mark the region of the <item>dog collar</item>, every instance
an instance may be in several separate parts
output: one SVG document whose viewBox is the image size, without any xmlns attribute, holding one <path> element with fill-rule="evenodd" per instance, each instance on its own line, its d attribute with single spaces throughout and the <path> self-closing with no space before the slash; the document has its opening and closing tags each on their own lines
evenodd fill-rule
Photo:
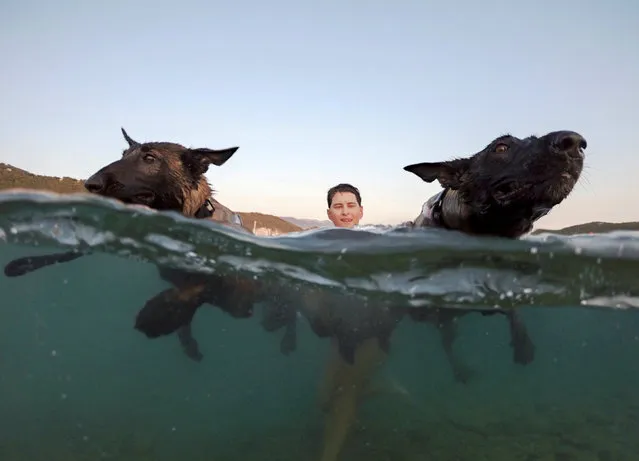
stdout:
<svg viewBox="0 0 639 461">
<path fill-rule="evenodd" d="M 238 225 L 243 227 L 243 223 L 241 217 L 238 213 L 232 213 L 231 218 L 231 222 Z"/>
<path fill-rule="evenodd" d="M 209 199 L 207 199 L 203 205 L 198 210 L 195 215 L 196 218 L 201 219 L 209 218 L 214 214 L 215 210 L 215 208 Z"/>
<path fill-rule="evenodd" d="M 430 208 L 429 212 L 431 219 L 436 226 L 448 229 L 448 227 L 445 222 L 443 218 L 443 202 L 446 195 L 449 190 L 448 188 L 445 188 L 436 196 L 435 201 Z"/>
<path fill-rule="evenodd" d="M 214 214 L 216 210 L 212 202 L 208 198 L 196 213 L 195 216 L 198 219 L 202 219 L 211 218 Z M 238 213 L 232 213 L 229 219 L 231 223 L 241 226 L 243 226 L 243 223 L 241 217 Z"/>
</svg>

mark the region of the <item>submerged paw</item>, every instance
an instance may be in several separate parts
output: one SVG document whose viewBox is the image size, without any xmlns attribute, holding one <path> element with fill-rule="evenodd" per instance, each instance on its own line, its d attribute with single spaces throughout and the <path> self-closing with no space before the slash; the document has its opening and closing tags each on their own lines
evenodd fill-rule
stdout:
<svg viewBox="0 0 639 461">
<path fill-rule="evenodd" d="M 144 307 L 139 311 L 135 321 L 135 328 L 143 333 L 149 338 L 153 338 L 173 333 L 181 327 L 188 324 L 191 320 L 196 307 L 188 303 L 181 302 L 169 293 L 163 292 L 147 301 Z"/>
</svg>

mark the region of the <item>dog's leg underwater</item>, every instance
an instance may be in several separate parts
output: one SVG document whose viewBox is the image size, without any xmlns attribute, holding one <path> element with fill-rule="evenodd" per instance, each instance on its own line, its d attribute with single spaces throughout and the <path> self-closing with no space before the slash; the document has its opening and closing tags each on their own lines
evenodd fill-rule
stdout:
<svg viewBox="0 0 639 461">
<path fill-rule="evenodd" d="M 267 302 L 263 307 L 262 311 L 263 315 L 261 322 L 262 327 L 269 332 L 274 332 L 284 327 L 285 331 L 280 343 L 280 350 L 283 355 L 288 355 L 296 350 L 297 346 L 297 310 L 289 300 L 281 296 L 278 291 L 276 296 L 270 296 Z"/>
<path fill-rule="evenodd" d="M 202 298 L 203 286 L 199 285 L 189 289 L 184 287 L 167 289 L 147 301 L 136 317 L 135 328 L 143 333 L 149 338 L 153 338 L 170 334 L 176 331 L 182 348 L 185 354 L 194 361 L 199 362 L 203 359 L 197 340 L 192 336 L 191 324 L 196 311 L 204 302 Z"/>
<path fill-rule="evenodd" d="M 10 277 L 18 277 L 51 265 L 72 261 L 83 256 L 87 253 L 81 251 L 73 250 L 72 251 L 43 255 L 29 256 L 15 259 L 11 261 L 5 266 L 4 271 L 5 276 Z"/>
<path fill-rule="evenodd" d="M 517 313 L 515 309 L 496 309 L 492 310 L 480 310 L 481 315 L 486 316 L 497 314 L 501 314 L 506 316 L 509 326 L 511 340 L 510 344 L 513 349 L 513 361 L 518 364 L 525 365 L 529 364 L 534 360 L 535 352 L 535 346 L 528 333 L 524 323 Z"/>
<path fill-rule="evenodd" d="M 464 384 L 467 384 L 475 374 L 475 371 L 463 362 L 453 351 L 453 345 L 457 335 L 457 320 L 458 316 L 454 312 L 450 312 L 446 309 L 440 309 L 438 315 L 438 328 L 440 332 L 442 345 L 450 365 L 452 369 L 455 380 Z"/>
<path fill-rule="evenodd" d="M 434 325 L 439 331 L 441 343 L 448 361 L 451 367 L 455 380 L 464 384 L 469 382 L 471 378 L 475 375 L 475 371 L 465 364 L 461 358 L 455 354 L 453 347 L 457 334 L 457 319 L 469 311 L 465 310 L 459 310 L 455 311 L 450 309 L 434 308 L 417 309 L 413 308 L 408 311 L 413 321 L 421 323 L 429 323 Z"/>
<path fill-rule="evenodd" d="M 150 338 L 162 336 L 177 332 L 182 347 L 187 356 L 199 362 L 203 357 L 199 350 L 197 342 L 191 333 L 191 322 L 196 312 L 204 303 L 219 307 L 223 311 L 235 318 L 250 318 L 253 313 L 253 305 L 258 299 L 261 292 L 252 277 L 234 276 L 218 276 L 212 275 L 200 276 L 177 270 L 162 268 L 160 272 L 162 278 L 172 283 L 174 287 L 165 290 L 147 301 L 136 317 L 135 328 Z M 288 334 L 295 334 L 294 330 Z"/>
<path fill-rule="evenodd" d="M 288 355 L 296 350 L 297 346 L 297 318 L 293 318 L 288 321 L 285 327 L 285 332 L 281 340 L 280 345 L 280 350 L 283 355 Z"/>
<path fill-rule="evenodd" d="M 182 347 L 187 356 L 196 361 L 202 361 L 202 356 L 197 342 L 191 333 L 191 322 L 197 310 L 204 302 L 202 295 L 205 289 L 204 285 L 199 284 L 187 287 L 171 288 L 165 290 L 147 301 L 136 317 L 135 328 L 151 338 L 168 335 L 176 331 Z"/>
<path fill-rule="evenodd" d="M 509 309 L 505 314 L 507 317 L 510 327 L 511 343 L 510 343 L 513 348 L 513 359 L 516 364 L 526 365 L 530 363 L 534 360 L 535 352 L 535 346 L 528 333 L 525 324 L 514 309 Z"/>
<path fill-rule="evenodd" d="M 199 362 L 203 359 L 203 356 L 199 349 L 199 345 L 196 339 L 193 337 L 191 329 L 191 320 L 189 323 L 180 327 L 177 332 L 180 343 L 185 354 L 194 361 Z"/>
</svg>

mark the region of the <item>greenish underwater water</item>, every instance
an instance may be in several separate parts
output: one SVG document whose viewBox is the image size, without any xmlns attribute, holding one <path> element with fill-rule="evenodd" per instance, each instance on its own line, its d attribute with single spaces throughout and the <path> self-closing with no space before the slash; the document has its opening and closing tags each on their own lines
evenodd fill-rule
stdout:
<svg viewBox="0 0 639 461">
<path fill-rule="evenodd" d="M 3 267 L 15 258 L 83 247 L 94 254 L 17 277 L 0 276 L 0 461 L 320 461 L 324 421 L 318 392 L 328 363 L 330 340 L 317 338 L 303 317 L 299 320 L 297 350 L 287 357 L 279 351 L 283 330 L 268 334 L 260 324 L 260 313 L 249 319 L 234 319 L 209 305 L 197 311 L 192 330 L 205 357 L 199 364 L 185 357 L 175 335 L 150 340 L 133 328 L 136 314 L 149 298 L 168 286 L 159 277 L 155 263 L 225 275 L 238 271 L 266 282 L 277 279 L 293 289 L 297 284 L 337 286 L 376 300 L 423 309 L 433 306 L 518 307 L 536 348 L 535 360 L 527 366 L 515 365 L 505 316 L 470 314 L 460 319 L 455 351 L 476 374 L 466 385 L 455 381 L 435 327 L 404 318 L 392 334 L 389 359 L 376 376 L 375 393 L 362 400 L 356 426 L 346 442 L 340 461 L 636 461 L 639 457 L 639 234 L 630 232 L 591 236 L 539 236 L 518 240 L 472 238 L 447 231 L 358 230 L 330 229 L 274 238 L 257 238 L 173 214 L 136 209 L 95 197 L 60 197 L 48 193 L 0 193 L 0 263 Z M 345 303 L 335 309 L 359 308 Z"/>
<path fill-rule="evenodd" d="M 174 335 L 151 341 L 133 329 L 134 316 L 146 300 L 165 287 L 154 266 L 100 253 L 55 267 L 49 267 L 20 278 L 0 278 L 0 461 L 156 460 L 161 461 L 309 461 L 318 459 L 322 440 L 323 415 L 316 400 L 329 350 L 329 341 L 317 338 L 301 320 L 297 350 L 288 357 L 279 352 L 281 333 L 265 333 L 257 319 L 235 320 L 208 306 L 199 311 L 192 327 L 205 357 L 200 364 L 185 358 Z M 362 405 L 358 423 L 345 448 L 342 460 L 577 461 L 636 461 L 639 457 L 639 311 L 632 309 L 597 309 L 574 305 L 563 307 L 524 307 L 521 312 L 537 348 L 535 361 L 526 367 L 513 364 L 506 322 L 502 316 L 469 315 L 460 320 L 456 350 L 477 373 L 466 386 L 454 381 L 434 327 L 404 320 L 393 333 L 390 359 L 378 376 L 388 391 L 369 397 Z M 6 244 L 0 246 L 0 265 L 14 258 L 56 250 Z"/>
</svg>

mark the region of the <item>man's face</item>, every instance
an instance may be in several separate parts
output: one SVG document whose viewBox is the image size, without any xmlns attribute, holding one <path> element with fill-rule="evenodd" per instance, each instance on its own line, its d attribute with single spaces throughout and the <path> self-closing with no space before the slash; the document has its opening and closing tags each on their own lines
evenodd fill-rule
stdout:
<svg viewBox="0 0 639 461">
<path fill-rule="evenodd" d="M 351 228 L 358 224 L 363 215 L 363 208 L 358 203 L 355 195 L 351 192 L 338 192 L 333 196 L 331 205 L 327 212 L 328 217 L 336 227 Z"/>
</svg>

